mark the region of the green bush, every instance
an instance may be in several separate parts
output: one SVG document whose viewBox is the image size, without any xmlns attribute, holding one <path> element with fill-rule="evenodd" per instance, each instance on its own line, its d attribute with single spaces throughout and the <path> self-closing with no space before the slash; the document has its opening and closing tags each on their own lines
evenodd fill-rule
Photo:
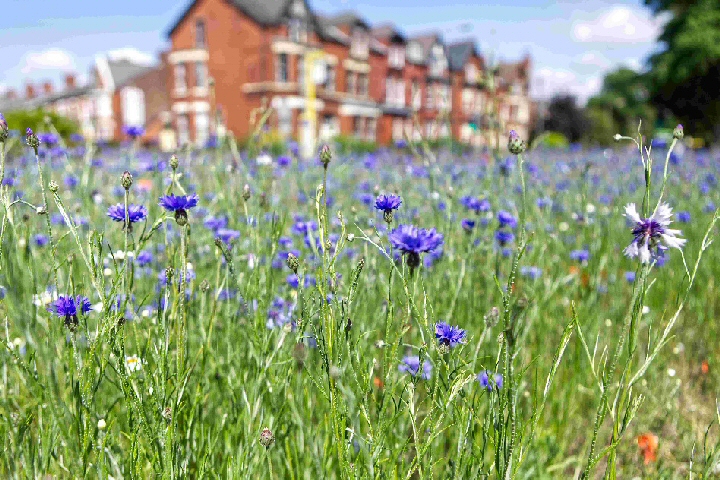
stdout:
<svg viewBox="0 0 720 480">
<path fill-rule="evenodd" d="M 358 154 L 365 153 L 375 152 L 378 147 L 376 142 L 359 139 L 351 136 L 340 135 L 334 138 L 334 142 L 336 145 L 336 150 L 338 155 L 346 155 L 352 153 Z"/>
<path fill-rule="evenodd" d="M 542 138 L 539 142 L 540 145 L 547 148 L 551 148 L 564 149 L 568 148 L 570 143 L 566 136 L 561 133 L 557 132 L 547 132 Z"/>
<path fill-rule="evenodd" d="M 46 125 L 45 120 L 47 116 L 51 123 L 62 137 L 67 141 L 72 133 L 81 133 L 78 124 L 72 120 L 68 118 L 52 112 L 47 112 L 41 109 L 33 110 L 20 110 L 4 113 L 8 125 L 11 130 L 18 130 L 22 136 L 27 128 L 32 128 L 34 132 L 44 132 L 49 131 L 49 126 Z"/>
</svg>

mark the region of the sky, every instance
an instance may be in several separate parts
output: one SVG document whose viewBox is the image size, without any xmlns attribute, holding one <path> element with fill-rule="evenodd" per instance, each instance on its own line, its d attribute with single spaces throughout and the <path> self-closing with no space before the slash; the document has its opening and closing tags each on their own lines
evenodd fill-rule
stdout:
<svg viewBox="0 0 720 480">
<path fill-rule="evenodd" d="M 475 39 L 483 55 L 506 61 L 516 61 L 528 53 L 532 58 L 531 97 L 546 100 L 556 93 L 572 93 L 583 103 L 601 88 L 604 74 L 620 66 L 643 70 L 646 58 L 657 48 L 656 39 L 666 18 L 654 16 L 641 0 L 514 0 L 481 2 L 477 0 L 308 0 L 312 9 L 321 14 L 332 14 L 351 9 L 359 13 L 372 25 L 392 22 L 408 35 L 439 31 L 448 42 L 470 38 Z M 170 47 L 166 32 L 189 4 L 191 0 L 126 0 L 119 2 L 76 0 L 3 0 L 3 13 L 0 17 L 0 92 L 13 88 L 22 93 L 27 82 L 53 81 L 56 90 L 62 87 L 64 73 L 76 73 L 81 82 L 85 80 L 96 55 L 124 56 L 148 63 L 156 61 L 159 52 Z"/>
</svg>

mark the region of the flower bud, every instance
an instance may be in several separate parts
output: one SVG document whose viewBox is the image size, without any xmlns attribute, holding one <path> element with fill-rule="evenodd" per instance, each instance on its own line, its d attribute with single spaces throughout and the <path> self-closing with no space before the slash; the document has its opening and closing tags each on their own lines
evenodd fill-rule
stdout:
<svg viewBox="0 0 720 480">
<path fill-rule="evenodd" d="M 32 148 L 33 148 L 35 155 L 38 155 L 39 141 L 39 140 L 36 134 L 34 134 L 31 128 L 27 128 L 26 133 L 26 144 Z"/>
<path fill-rule="evenodd" d="M 98 420 L 97 426 L 99 430 L 104 430 L 106 427 L 106 422 L 105 420 L 101 418 L 102 419 Z"/>
<path fill-rule="evenodd" d="M 275 442 L 275 438 L 271 430 L 267 427 L 261 432 L 260 439 L 260 444 L 266 448 L 270 448 Z"/>
<path fill-rule="evenodd" d="M 208 280 L 206 279 L 205 279 L 201 282 L 200 286 L 200 290 L 204 293 L 206 293 L 210 288 L 210 284 Z"/>
<path fill-rule="evenodd" d="M 683 125 L 682 124 L 678 124 L 673 131 L 673 138 L 679 140 L 683 139 L 684 135 Z"/>
<path fill-rule="evenodd" d="M 176 155 L 172 155 L 169 160 L 169 164 L 172 169 L 175 170 L 177 169 L 179 165 L 179 161 L 177 156 Z"/>
<path fill-rule="evenodd" d="M 515 155 L 518 155 L 522 153 L 526 150 L 526 146 L 525 142 L 521 140 L 515 130 L 511 130 L 509 135 L 508 148 L 510 152 Z"/>
<path fill-rule="evenodd" d="M 171 284 L 174 274 L 174 269 L 171 267 L 167 267 L 165 270 L 165 275 L 167 284 Z"/>
<path fill-rule="evenodd" d="M 320 160 L 323 165 L 326 170 L 327 168 L 329 163 L 330 163 L 332 156 L 330 149 L 330 148 L 326 143 L 322 148 L 320 154 Z"/>
<path fill-rule="evenodd" d="M 299 266 L 299 261 L 297 257 L 292 253 L 288 253 L 286 261 L 286 263 L 288 267 L 293 273 L 298 274 L 297 273 Z"/>
<path fill-rule="evenodd" d="M 59 186 L 57 182 L 53 180 L 51 180 L 48 185 L 49 190 L 53 193 L 57 193 L 59 189 Z"/>
<path fill-rule="evenodd" d="M 177 224 L 182 227 L 183 226 L 187 225 L 188 221 L 188 218 L 187 211 L 183 209 L 180 209 L 175 211 L 175 215 L 174 216 Z"/>
<path fill-rule="evenodd" d="M 126 190 L 129 190 L 133 182 L 133 176 L 128 171 L 124 171 L 121 177 L 121 183 L 122 187 Z"/>
<path fill-rule="evenodd" d="M 243 188 L 242 197 L 246 202 L 250 199 L 251 195 L 251 191 L 249 185 L 247 184 L 245 184 Z"/>
<path fill-rule="evenodd" d="M 43 215 L 47 214 L 47 208 L 43 205 L 36 208 L 36 213 L 39 215 Z"/>
<path fill-rule="evenodd" d="M 614 135 L 613 139 L 617 142 L 619 142 L 622 138 L 622 136 L 618 133 Z"/>
<path fill-rule="evenodd" d="M 3 143 L 8 138 L 9 134 L 9 130 L 8 125 L 2 113 L 0 113 L 0 143 Z"/>
</svg>

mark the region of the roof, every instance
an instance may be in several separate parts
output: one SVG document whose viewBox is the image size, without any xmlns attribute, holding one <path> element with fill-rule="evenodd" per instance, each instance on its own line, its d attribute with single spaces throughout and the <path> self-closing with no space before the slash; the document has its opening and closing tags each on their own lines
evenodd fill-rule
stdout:
<svg viewBox="0 0 720 480">
<path fill-rule="evenodd" d="M 437 43 L 442 45 L 443 43 L 442 39 L 439 33 L 431 33 L 427 34 L 411 37 L 410 41 L 411 40 L 417 42 L 422 46 L 423 50 L 423 56 L 427 59 L 429 55 L 432 46 Z"/>
<path fill-rule="evenodd" d="M 387 23 L 388 24 L 383 24 L 376 27 L 371 30 L 371 35 L 375 38 L 396 43 L 406 43 L 406 36 L 396 28 L 393 24 Z"/>
<path fill-rule="evenodd" d="M 92 83 L 87 85 L 46 95 L 40 95 L 31 99 L 23 98 L 16 98 L 12 99 L 4 98 L 0 98 L 0 111 L 9 112 L 19 110 L 32 110 L 62 99 L 76 97 L 85 95 L 95 88 Z"/>
<path fill-rule="evenodd" d="M 119 59 L 115 60 L 108 60 L 108 64 L 115 88 L 119 88 L 130 81 L 134 78 L 157 67 L 151 66 L 138 64 L 126 59 Z"/>
<path fill-rule="evenodd" d="M 362 26 L 367 29 L 371 29 L 369 23 L 364 20 L 359 14 L 353 11 L 346 11 L 328 18 L 328 22 L 332 25 L 357 25 Z"/>
<path fill-rule="evenodd" d="M 450 71 L 461 71 L 467 63 L 471 56 L 479 56 L 475 42 L 471 40 L 467 40 L 449 45 L 447 51 Z"/>
<path fill-rule="evenodd" d="M 252 19 L 262 25 L 274 25 L 279 23 L 285 12 L 290 0 L 224 0 Z M 188 15 L 198 0 L 193 0 L 183 12 L 167 32 L 167 36 L 170 37 Z"/>
</svg>

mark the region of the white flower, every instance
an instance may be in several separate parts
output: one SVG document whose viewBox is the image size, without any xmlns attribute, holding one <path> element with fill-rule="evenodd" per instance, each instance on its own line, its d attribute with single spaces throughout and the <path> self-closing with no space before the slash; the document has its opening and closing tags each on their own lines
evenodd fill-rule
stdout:
<svg viewBox="0 0 720 480">
<path fill-rule="evenodd" d="M 644 219 L 638 214 L 635 204 L 631 203 L 626 206 L 624 216 L 635 223 L 632 232 L 635 238 L 629 246 L 624 250 L 624 254 L 631 258 L 639 257 L 641 263 L 649 263 L 653 257 L 660 255 L 669 247 L 680 249 L 685 245 L 686 239 L 678 238 L 682 231 L 667 228 L 672 221 L 672 209 L 665 203 L 659 205 L 650 218 Z"/>
<path fill-rule="evenodd" d="M 256 159 L 257 164 L 260 165 L 271 165 L 272 163 L 272 158 L 269 154 L 265 153 L 261 153 Z"/>
<path fill-rule="evenodd" d="M 131 373 L 138 371 L 142 369 L 142 360 L 136 355 L 131 356 L 126 356 L 125 362 L 127 370 Z"/>
</svg>

